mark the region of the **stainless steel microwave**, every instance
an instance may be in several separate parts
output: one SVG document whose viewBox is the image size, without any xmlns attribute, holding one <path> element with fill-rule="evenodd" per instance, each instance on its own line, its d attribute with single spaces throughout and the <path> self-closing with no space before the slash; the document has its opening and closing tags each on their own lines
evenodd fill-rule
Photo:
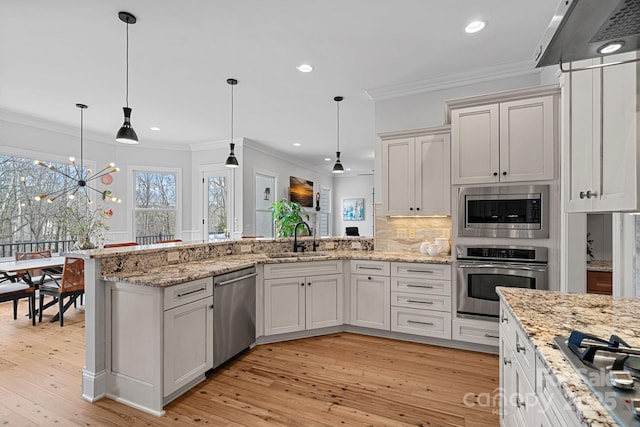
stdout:
<svg viewBox="0 0 640 427">
<path fill-rule="evenodd" d="M 528 186 L 507 186 L 473 187 L 461 188 L 459 193 L 458 216 L 458 235 L 472 237 L 540 238 L 549 238 L 549 185 L 530 185 Z"/>
</svg>

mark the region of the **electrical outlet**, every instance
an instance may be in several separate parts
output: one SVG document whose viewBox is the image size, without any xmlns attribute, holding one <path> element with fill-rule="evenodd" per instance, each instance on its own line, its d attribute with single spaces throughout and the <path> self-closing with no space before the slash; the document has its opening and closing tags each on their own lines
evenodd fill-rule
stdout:
<svg viewBox="0 0 640 427">
<path fill-rule="evenodd" d="M 416 230 L 412 228 L 408 230 L 408 237 L 411 238 L 415 238 L 416 236 Z"/>
<path fill-rule="evenodd" d="M 240 252 L 243 253 L 251 253 L 252 249 L 251 245 L 241 245 L 240 248 Z"/>
<path fill-rule="evenodd" d="M 179 252 L 177 251 L 172 251 L 167 253 L 167 260 L 169 263 L 174 262 L 178 262 L 179 260 Z"/>
<path fill-rule="evenodd" d="M 399 238 L 407 238 L 408 236 L 408 230 L 405 228 L 398 228 L 396 232 L 396 237 Z"/>
<path fill-rule="evenodd" d="M 326 242 L 325 245 L 325 249 L 329 250 L 330 249 L 334 249 L 335 247 L 335 246 L 334 242 Z"/>
<path fill-rule="evenodd" d="M 352 242 L 351 246 L 353 250 L 361 249 L 362 247 L 361 242 Z"/>
</svg>

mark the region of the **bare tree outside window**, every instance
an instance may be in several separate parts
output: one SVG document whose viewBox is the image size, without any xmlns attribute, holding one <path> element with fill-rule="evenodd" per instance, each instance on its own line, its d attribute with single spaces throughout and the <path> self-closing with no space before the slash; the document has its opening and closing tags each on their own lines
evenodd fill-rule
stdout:
<svg viewBox="0 0 640 427">
<path fill-rule="evenodd" d="M 145 242 L 152 236 L 174 236 L 176 232 L 177 206 L 177 193 L 176 174 L 163 172 L 151 172 L 135 171 L 135 210 L 134 215 L 136 240 Z"/>
<path fill-rule="evenodd" d="M 225 177 L 221 176 L 217 176 L 208 178 L 208 214 L 209 236 L 213 236 L 216 238 L 223 238 L 228 237 L 228 228 L 227 191 L 227 185 Z"/>
</svg>

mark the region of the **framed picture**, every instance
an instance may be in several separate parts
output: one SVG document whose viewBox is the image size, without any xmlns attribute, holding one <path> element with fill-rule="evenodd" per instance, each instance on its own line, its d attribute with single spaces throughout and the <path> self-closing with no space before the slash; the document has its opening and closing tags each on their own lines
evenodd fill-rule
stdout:
<svg viewBox="0 0 640 427">
<path fill-rule="evenodd" d="M 348 221 L 364 221 L 364 198 L 354 198 L 352 199 L 343 199 L 343 220 Z"/>
<path fill-rule="evenodd" d="M 291 201 L 298 202 L 301 206 L 306 207 L 313 207 L 313 182 L 303 179 L 291 176 L 290 179 L 290 192 L 289 196 Z"/>
</svg>

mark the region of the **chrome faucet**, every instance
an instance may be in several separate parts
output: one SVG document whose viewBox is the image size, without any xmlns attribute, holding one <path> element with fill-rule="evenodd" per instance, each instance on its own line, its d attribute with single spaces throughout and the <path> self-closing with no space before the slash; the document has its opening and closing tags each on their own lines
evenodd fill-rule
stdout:
<svg viewBox="0 0 640 427">
<path fill-rule="evenodd" d="M 302 221 L 298 223 L 297 223 L 294 228 L 294 237 L 293 248 L 293 252 L 297 252 L 299 247 L 303 253 L 306 248 L 302 243 L 298 244 L 297 239 L 297 230 L 299 225 L 303 225 L 305 226 L 307 230 L 307 234 L 311 234 L 309 226 L 306 222 Z"/>
</svg>

